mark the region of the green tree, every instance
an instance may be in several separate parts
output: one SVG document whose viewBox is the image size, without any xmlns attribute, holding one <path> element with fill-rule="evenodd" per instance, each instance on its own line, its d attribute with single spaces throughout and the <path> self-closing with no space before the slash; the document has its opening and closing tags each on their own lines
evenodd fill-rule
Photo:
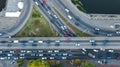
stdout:
<svg viewBox="0 0 120 67">
<path fill-rule="evenodd" d="M 38 60 L 30 60 L 27 67 L 50 67 L 50 63 L 48 61 L 44 61 L 40 59 L 36 59 Z"/>
<path fill-rule="evenodd" d="M 79 59 L 75 59 L 75 64 L 78 66 L 82 65 L 81 64 L 81 60 Z"/>
<path fill-rule="evenodd" d="M 81 67 L 96 67 L 88 61 L 86 60 L 84 60 L 81 65 Z"/>
<path fill-rule="evenodd" d="M 24 59 L 20 59 L 16 61 L 18 62 L 17 63 L 18 67 L 19 67 L 24 63 Z"/>
</svg>

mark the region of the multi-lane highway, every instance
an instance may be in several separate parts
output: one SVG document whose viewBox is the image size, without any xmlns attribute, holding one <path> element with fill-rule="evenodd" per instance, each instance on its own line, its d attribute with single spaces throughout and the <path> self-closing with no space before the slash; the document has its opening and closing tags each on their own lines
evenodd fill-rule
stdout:
<svg viewBox="0 0 120 67">
<path fill-rule="evenodd" d="M 120 37 L 98 37 L 100 38 L 96 37 L 91 37 L 75 38 L 63 38 L 65 37 L 61 38 L 55 38 L 51 37 L 53 38 L 9 38 L 11 39 L 7 38 L 1 38 L 0 41 L 0 47 L 1 45 L 0 49 L 24 49 L 22 48 L 27 49 L 84 49 L 82 48 L 91 49 L 96 49 L 94 48 L 99 49 L 119 49 L 120 45 Z"/>
<path fill-rule="evenodd" d="M 69 59 L 69 60 L 78 58 L 83 59 L 89 59 L 96 60 L 100 60 L 104 59 L 105 60 L 110 59 L 108 60 L 113 59 L 119 59 L 120 55 L 119 51 L 120 51 L 120 50 L 116 50 L 109 49 L 105 50 L 95 49 L 9 49 L 5 50 L 4 48 L 4 50 L 0 49 L 0 60 L 11 60 L 26 59 L 35 59 L 40 58 L 44 60 L 50 59 L 51 60 L 64 60 Z"/>
<path fill-rule="evenodd" d="M 63 36 L 76 37 L 77 36 L 69 27 L 64 24 L 54 12 L 51 8 L 50 6 L 45 3 L 44 4 L 42 0 L 34 0 L 35 3 L 39 9 L 45 16 L 46 18 L 47 16 L 47 18 L 55 29 L 59 32 L 61 36 Z"/>
<path fill-rule="evenodd" d="M 52 3 L 51 6 L 52 6 L 56 7 L 63 16 L 69 20 L 71 24 L 80 30 L 84 32 L 92 35 L 103 36 L 118 36 L 120 35 L 116 33 L 116 32 L 104 30 L 100 29 L 96 27 L 97 28 L 90 26 L 90 25 L 85 23 L 85 22 L 80 19 L 80 17 L 75 15 L 75 13 L 74 13 L 66 6 L 65 5 L 63 2 L 65 1 L 58 0 L 54 0 L 56 1 L 52 0 L 48 1 L 50 0 L 46 1 Z M 70 19 L 69 16 L 73 17 Z"/>
</svg>

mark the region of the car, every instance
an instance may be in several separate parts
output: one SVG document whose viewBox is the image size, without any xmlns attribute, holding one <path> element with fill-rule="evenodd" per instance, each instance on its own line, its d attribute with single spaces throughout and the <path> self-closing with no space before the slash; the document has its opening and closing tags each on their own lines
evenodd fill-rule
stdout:
<svg viewBox="0 0 120 67">
<path fill-rule="evenodd" d="M 59 43 L 55 43 L 55 46 L 60 46 L 60 44 Z"/>
<path fill-rule="evenodd" d="M 24 59 L 26 57 L 19 57 L 20 59 Z"/>
<path fill-rule="evenodd" d="M 110 33 L 105 36 L 111 37 L 113 34 Z"/>
<path fill-rule="evenodd" d="M 73 34 L 72 30 L 68 29 L 68 32 L 72 34 Z"/>
<path fill-rule="evenodd" d="M 16 52 L 13 50 L 8 51 L 13 54 Z"/>
<path fill-rule="evenodd" d="M 32 53 L 32 51 L 31 50 L 27 50 L 26 53 Z"/>
<path fill-rule="evenodd" d="M 110 40 L 105 39 L 103 42 L 103 46 L 106 46 L 109 41 Z"/>
<path fill-rule="evenodd" d="M 92 39 L 88 42 L 90 42 L 92 46 L 96 46 L 97 45 L 95 40 Z"/>
<path fill-rule="evenodd" d="M 52 53 L 53 51 L 52 50 L 48 50 L 48 53 Z"/>
<path fill-rule="evenodd" d="M 82 53 L 82 54 L 86 54 L 83 50 Z"/>
<path fill-rule="evenodd" d="M 108 50 L 108 52 L 114 52 L 114 50 Z"/>
<path fill-rule="evenodd" d="M 38 43 L 43 43 L 43 41 L 38 41 Z"/>
<path fill-rule="evenodd" d="M 75 43 L 75 46 L 80 46 L 80 44 L 79 43 Z"/>
<path fill-rule="evenodd" d="M 56 40 L 55 42 L 60 42 L 60 40 Z"/>
<path fill-rule="evenodd" d="M 2 36 L 4 34 L 0 32 L 0 36 Z"/>
<path fill-rule="evenodd" d="M 52 15 L 56 18 L 58 18 L 57 15 Z"/>
<path fill-rule="evenodd" d="M 86 52 L 87 50 L 84 48 L 81 49 Z"/>
<path fill-rule="evenodd" d="M 25 50 L 20 50 L 21 53 L 25 53 L 27 51 Z"/>
<path fill-rule="evenodd" d="M 102 64 L 102 61 L 98 60 L 97 63 Z"/>
<path fill-rule="evenodd" d="M 12 58 L 15 60 L 16 60 L 20 59 L 17 57 Z"/>
<path fill-rule="evenodd" d="M 11 58 L 12 57 L 7 57 L 7 60 L 10 60 Z"/>
<path fill-rule="evenodd" d="M 95 28 L 96 32 L 97 31 L 101 30 L 99 28 Z"/>
<path fill-rule="evenodd" d="M 67 26 L 64 25 L 64 27 L 63 25 L 64 29 L 67 29 Z"/>
<path fill-rule="evenodd" d="M 50 43 L 52 41 L 50 40 L 46 40 L 46 43 Z"/>
<path fill-rule="evenodd" d="M 65 9 L 66 12 L 69 12 L 69 9 Z"/>
<path fill-rule="evenodd" d="M 116 34 L 120 34 L 120 31 L 116 31 Z"/>
<path fill-rule="evenodd" d="M 107 60 L 105 59 L 100 60 L 102 61 L 102 64 L 107 64 Z"/>
<path fill-rule="evenodd" d="M 95 41 L 96 40 L 92 39 L 89 41 L 90 43 L 95 42 Z"/>
<path fill-rule="evenodd" d="M 52 14 L 49 10 L 48 13 L 48 14 Z"/>
<path fill-rule="evenodd" d="M 58 50 L 54 50 L 55 53 L 58 53 L 60 51 Z"/>
<path fill-rule="evenodd" d="M 12 44 L 8 44 L 7 47 L 12 47 Z"/>
<path fill-rule="evenodd" d="M 38 53 L 38 50 L 30 50 L 34 53 Z"/>
<path fill-rule="evenodd" d="M 27 44 L 23 43 L 19 45 L 22 47 L 26 47 L 26 45 Z"/>
<path fill-rule="evenodd" d="M 38 45 L 33 43 L 33 44 L 31 45 L 36 47 Z"/>
<path fill-rule="evenodd" d="M 98 50 L 94 49 L 93 50 L 94 52 L 98 52 Z"/>
<path fill-rule="evenodd" d="M 51 60 L 55 59 L 53 58 L 55 57 L 50 57 Z"/>
<path fill-rule="evenodd" d="M 62 59 L 67 59 L 67 57 L 62 57 Z"/>
<path fill-rule="evenodd" d="M 29 38 L 28 43 L 34 43 L 34 40 L 32 39 L 30 39 Z"/>
<path fill-rule="evenodd" d="M 5 58 L 4 57 L 0 57 L 0 60 L 4 60 Z"/>
<path fill-rule="evenodd" d="M 60 29 L 65 30 L 63 26 L 60 27 L 62 28 Z"/>
<path fill-rule="evenodd" d="M 38 2 L 35 2 L 36 5 L 39 5 Z"/>
<path fill-rule="evenodd" d="M 13 40 L 13 43 L 19 43 L 19 40 Z"/>
<path fill-rule="evenodd" d="M 3 51 L 0 51 L 0 53 L 3 53 Z"/>
<path fill-rule="evenodd" d="M 105 51 L 105 49 L 104 48 L 100 48 L 101 51 Z"/>
<path fill-rule="evenodd" d="M 21 53 L 20 56 L 25 56 L 25 54 Z"/>
<path fill-rule="evenodd" d="M 42 50 L 38 50 L 39 53 L 42 53 L 44 51 Z"/>
<path fill-rule="evenodd" d="M 56 54 L 52 54 L 49 56 L 56 56 Z"/>
<path fill-rule="evenodd" d="M 72 17 L 72 16 L 69 15 L 67 16 L 71 21 Z"/>
<path fill-rule="evenodd" d="M 13 64 L 17 61 L 13 60 L 9 63 L 12 64 Z"/>
<path fill-rule="evenodd" d="M 63 56 L 67 56 L 68 54 L 67 53 L 63 53 Z"/>
<path fill-rule="evenodd" d="M 93 53 L 88 53 L 88 57 L 89 56 L 93 58 L 95 58 L 95 55 L 91 54 Z"/>
<path fill-rule="evenodd" d="M 43 56 L 43 54 L 39 54 L 39 56 Z"/>
<path fill-rule="evenodd" d="M 42 60 L 46 60 L 48 58 L 46 57 L 42 57 Z"/>
<path fill-rule="evenodd" d="M 7 56 L 13 56 L 13 54 L 7 54 Z"/>
</svg>

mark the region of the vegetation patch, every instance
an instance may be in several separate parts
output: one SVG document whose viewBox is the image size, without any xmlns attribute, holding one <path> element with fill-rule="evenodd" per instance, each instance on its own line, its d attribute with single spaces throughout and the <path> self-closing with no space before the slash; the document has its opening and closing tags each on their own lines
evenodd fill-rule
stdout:
<svg viewBox="0 0 120 67">
<path fill-rule="evenodd" d="M 87 11 L 83 8 L 81 3 L 80 0 L 71 0 L 74 5 L 76 5 L 76 6 L 79 10 L 85 12 L 83 13 L 87 13 Z"/>
<path fill-rule="evenodd" d="M 34 7 L 33 6 L 33 10 L 31 15 L 27 23 L 20 32 L 19 32 L 13 37 L 56 37 L 60 35 L 53 29 L 53 28 L 49 23 L 44 17 L 40 12 L 39 14 L 39 11 Z"/>
</svg>

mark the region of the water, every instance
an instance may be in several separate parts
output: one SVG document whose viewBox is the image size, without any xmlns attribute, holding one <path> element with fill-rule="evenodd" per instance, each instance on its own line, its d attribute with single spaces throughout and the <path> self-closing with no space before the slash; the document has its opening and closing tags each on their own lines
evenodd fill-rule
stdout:
<svg viewBox="0 0 120 67">
<path fill-rule="evenodd" d="M 106 14 L 120 14 L 120 0 L 79 0 L 82 2 L 83 6 L 87 11 L 87 13 L 93 13 Z"/>
<path fill-rule="evenodd" d="M 6 0 L 0 0 L 0 11 L 4 8 L 6 4 Z"/>
</svg>

